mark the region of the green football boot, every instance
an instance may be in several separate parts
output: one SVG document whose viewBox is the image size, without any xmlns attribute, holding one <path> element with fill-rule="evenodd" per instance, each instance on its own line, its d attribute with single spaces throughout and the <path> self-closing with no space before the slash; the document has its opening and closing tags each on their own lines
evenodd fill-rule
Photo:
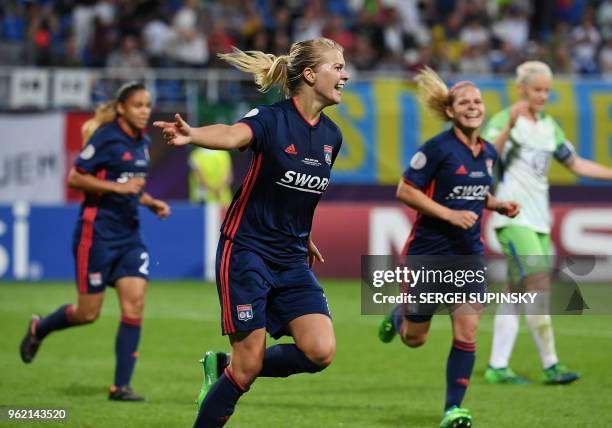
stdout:
<svg viewBox="0 0 612 428">
<path fill-rule="evenodd" d="M 392 341 L 396 334 L 395 328 L 392 322 L 392 313 L 388 313 L 381 321 L 379 325 L 378 332 L 378 336 L 380 340 L 384 343 L 388 343 Z"/>
<path fill-rule="evenodd" d="M 512 369 L 508 367 L 504 368 L 497 368 L 488 367 L 486 371 L 484 376 L 487 383 L 492 384 L 518 384 L 520 385 L 527 384 L 530 382 L 528 380 L 517 375 Z"/>
<path fill-rule="evenodd" d="M 440 424 L 440 428 L 466 428 L 472 426 L 472 418 L 470 415 L 468 410 L 454 406 L 445 411 L 443 418 Z"/>
<path fill-rule="evenodd" d="M 203 359 L 199 360 L 203 364 L 204 378 L 203 383 L 197 398 L 196 403 L 199 410 L 203 401 L 211 387 L 221 375 L 229 362 L 229 354 L 222 352 L 207 351 Z"/>
<path fill-rule="evenodd" d="M 552 385 L 560 385 L 572 383 L 580 378 L 580 374 L 575 372 L 570 372 L 566 367 L 559 364 L 556 364 L 548 368 L 543 371 L 543 380 L 545 384 Z"/>
</svg>

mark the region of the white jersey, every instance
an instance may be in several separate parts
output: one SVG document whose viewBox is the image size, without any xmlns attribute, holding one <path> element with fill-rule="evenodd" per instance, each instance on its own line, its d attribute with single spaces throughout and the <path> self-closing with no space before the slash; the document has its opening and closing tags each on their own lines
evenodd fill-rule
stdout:
<svg viewBox="0 0 612 428">
<path fill-rule="evenodd" d="M 567 164 L 573 160 L 575 153 L 571 144 L 567 141 L 563 132 L 557 123 L 551 116 L 539 113 L 535 122 L 523 116 L 518 118 L 505 144 L 504 150 L 500 157 L 501 173 L 495 196 L 501 200 L 514 200 L 521 205 L 521 213 L 513 219 L 494 212 L 493 217 L 494 228 L 509 226 L 525 226 L 539 233 L 550 233 L 552 222 L 550 210 L 548 172 L 553 155 L 559 161 Z M 509 107 L 493 116 L 482 133 L 482 137 L 492 143 L 511 120 Z"/>
</svg>

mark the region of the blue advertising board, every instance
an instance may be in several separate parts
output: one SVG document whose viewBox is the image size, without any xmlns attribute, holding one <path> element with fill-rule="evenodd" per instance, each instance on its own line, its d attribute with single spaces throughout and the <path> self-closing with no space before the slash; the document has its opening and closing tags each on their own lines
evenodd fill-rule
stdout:
<svg viewBox="0 0 612 428">
<path fill-rule="evenodd" d="M 56 206 L 41 206 L 16 203 L 17 204 L 0 206 L 0 280 L 74 280 L 74 261 L 71 248 L 74 226 L 78 216 L 78 205 Z M 172 214 L 168 219 L 162 221 L 145 209 L 141 209 L 140 217 L 143 237 L 150 254 L 149 270 L 151 279 L 200 279 L 204 277 L 205 263 L 205 209 L 200 206 L 192 206 L 185 204 L 171 204 Z"/>
</svg>

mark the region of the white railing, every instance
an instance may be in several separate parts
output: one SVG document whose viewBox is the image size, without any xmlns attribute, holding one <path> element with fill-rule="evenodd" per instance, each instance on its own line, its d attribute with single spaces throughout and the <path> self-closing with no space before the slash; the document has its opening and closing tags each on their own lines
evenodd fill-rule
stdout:
<svg viewBox="0 0 612 428">
<path fill-rule="evenodd" d="M 119 86 L 127 80 L 140 80 L 144 82 L 152 94 L 156 110 L 162 112 L 184 111 L 191 112 L 196 111 L 199 102 L 215 103 L 221 101 L 248 100 L 257 95 L 254 85 L 242 84 L 253 80 L 249 75 L 232 70 L 206 69 L 149 69 L 139 70 L 117 69 L 82 69 L 60 68 L 8 67 L 0 67 L 0 111 L 29 111 L 58 109 L 63 110 L 91 110 L 96 104 L 111 97 Z"/>
</svg>

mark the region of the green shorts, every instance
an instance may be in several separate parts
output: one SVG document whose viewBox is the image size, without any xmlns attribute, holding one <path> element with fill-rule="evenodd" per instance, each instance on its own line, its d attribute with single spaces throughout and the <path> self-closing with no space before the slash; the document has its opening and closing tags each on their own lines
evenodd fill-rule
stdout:
<svg viewBox="0 0 612 428">
<path fill-rule="evenodd" d="M 509 278 L 512 284 L 518 284 L 524 277 L 541 272 L 545 272 L 549 270 L 550 241 L 550 234 L 538 233 L 527 227 L 519 226 L 507 226 L 502 228 L 496 229 L 497 238 L 508 261 L 508 272 Z"/>
</svg>

